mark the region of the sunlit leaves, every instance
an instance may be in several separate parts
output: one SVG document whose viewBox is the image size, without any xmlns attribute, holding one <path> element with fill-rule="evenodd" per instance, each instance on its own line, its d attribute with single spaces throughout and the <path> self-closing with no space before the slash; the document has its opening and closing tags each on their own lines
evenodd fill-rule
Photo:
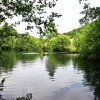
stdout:
<svg viewBox="0 0 100 100">
<path fill-rule="evenodd" d="M 63 52 L 64 51 L 68 51 L 68 47 L 70 44 L 70 40 L 68 36 L 64 35 L 60 35 L 57 37 L 51 38 L 48 43 L 48 48 L 54 51 L 59 51 Z"/>
<path fill-rule="evenodd" d="M 22 36 L 18 38 L 16 44 L 16 49 L 20 51 L 37 51 L 41 50 L 41 44 L 40 40 L 34 37 L 27 34 L 22 34 L 24 35 L 20 35 Z"/>
</svg>

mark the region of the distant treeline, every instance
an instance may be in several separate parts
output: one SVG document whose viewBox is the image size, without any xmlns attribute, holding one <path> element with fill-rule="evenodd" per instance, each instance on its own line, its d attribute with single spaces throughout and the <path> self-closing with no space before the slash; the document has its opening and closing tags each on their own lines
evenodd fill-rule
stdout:
<svg viewBox="0 0 100 100">
<path fill-rule="evenodd" d="M 80 52 L 81 56 L 85 57 L 89 59 L 99 59 L 100 57 L 100 21 L 95 21 L 91 23 L 83 26 L 77 29 L 75 29 L 72 31 L 65 33 L 62 34 L 54 33 L 53 34 L 49 32 L 49 37 L 43 36 L 39 38 L 37 38 L 33 36 L 31 36 L 27 33 L 25 33 L 21 34 L 16 31 L 13 27 L 6 24 L 1 27 L 0 28 L 0 50 L 8 50 L 25 51 L 33 51 L 40 52 L 44 51 L 63 52 Z"/>
<path fill-rule="evenodd" d="M 47 51 L 68 51 L 68 47 L 70 44 L 70 40 L 68 36 L 64 35 L 58 35 L 58 34 L 55 36 L 51 38 L 49 38 L 43 39 L 43 37 L 37 38 L 33 36 L 31 36 L 27 33 L 25 33 L 21 34 L 16 31 L 13 27 L 8 25 L 9 24 L 6 24 L 1 27 L 0 28 L 0 48 L 1 52 L 3 50 L 7 51 L 9 50 L 24 51 L 29 51 L 27 52 L 33 51 L 34 53 L 34 51 L 38 52 Z"/>
<path fill-rule="evenodd" d="M 3 25 L 5 26 L 0 27 L 0 49 L 3 50 L 14 50 L 25 51 L 29 51 L 33 50 L 31 51 L 38 50 L 42 47 L 41 46 L 40 40 L 32 36 L 31 36 L 27 33 L 21 34 L 16 31 L 13 27 L 8 25 L 8 24 Z"/>
</svg>

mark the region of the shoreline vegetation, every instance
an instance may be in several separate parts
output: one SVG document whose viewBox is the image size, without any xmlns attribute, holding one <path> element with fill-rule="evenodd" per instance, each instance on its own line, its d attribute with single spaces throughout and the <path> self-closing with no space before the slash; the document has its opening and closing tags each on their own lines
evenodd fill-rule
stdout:
<svg viewBox="0 0 100 100">
<path fill-rule="evenodd" d="M 83 26 L 79 28 L 69 32 L 61 34 L 57 33 L 56 35 L 49 33 L 49 36 L 42 36 L 39 38 L 33 37 L 35 36 L 30 36 L 29 33 L 24 33 L 22 34 L 17 32 L 13 27 L 8 25 L 9 24 L 5 24 L 1 27 L 0 28 L 0 52 L 5 51 L 15 50 L 17 52 L 54 52 L 62 54 L 73 54 L 78 53 L 82 55 L 84 57 L 88 59 L 100 59 L 100 19 L 99 21 L 95 21 L 89 24 Z"/>
</svg>

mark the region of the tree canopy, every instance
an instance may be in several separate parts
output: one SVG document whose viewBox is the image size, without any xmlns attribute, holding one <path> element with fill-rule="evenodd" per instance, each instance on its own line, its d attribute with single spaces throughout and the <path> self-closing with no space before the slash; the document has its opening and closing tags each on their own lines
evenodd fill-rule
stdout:
<svg viewBox="0 0 100 100">
<path fill-rule="evenodd" d="M 50 13 L 52 14 L 49 14 L 45 19 L 44 14 L 48 13 L 47 12 L 48 7 L 49 9 L 55 7 L 57 0 L 0 0 L 0 23 L 1 23 L 5 22 L 7 18 L 10 18 L 11 19 L 16 16 L 19 17 L 17 16 L 22 16 L 22 20 L 20 21 L 16 21 L 18 22 L 14 23 L 14 25 L 19 24 L 21 23 L 19 22 L 27 22 L 28 24 L 26 29 L 28 29 L 28 30 L 34 27 L 30 24 L 33 23 L 35 23 L 36 28 L 39 30 L 40 34 L 43 33 L 43 28 L 40 26 L 45 26 L 46 22 L 48 22 L 48 20 L 52 18 L 53 20 L 56 17 L 60 17 L 61 15 L 57 13 L 53 12 Z"/>
<path fill-rule="evenodd" d="M 86 24 L 95 20 L 100 20 L 100 7 L 91 7 L 90 3 L 86 3 L 86 2 L 84 4 L 83 11 L 81 11 L 81 14 L 84 16 L 78 21 L 82 24 Z M 87 1 L 89 0 L 79 0 L 81 4 L 82 1 Z"/>
</svg>

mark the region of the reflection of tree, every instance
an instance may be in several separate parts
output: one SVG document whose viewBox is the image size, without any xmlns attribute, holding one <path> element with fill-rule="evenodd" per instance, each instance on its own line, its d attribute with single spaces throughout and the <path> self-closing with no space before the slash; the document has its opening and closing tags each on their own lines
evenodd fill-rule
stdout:
<svg viewBox="0 0 100 100">
<path fill-rule="evenodd" d="M 0 83 L 0 91 L 3 91 L 4 85 L 4 83 L 6 79 L 4 78 L 3 78 Z"/>
<path fill-rule="evenodd" d="M 20 54 L 17 54 L 17 59 L 23 61 L 24 62 L 28 61 L 32 61 L 38 58 L 39 56 L 39 54 L 32 54 L 24 53 L 26 54 L 22 53 L 18 53 Z"/>
<path fill-rule="evenodd" d="M 46 63 L 46 67 L 48 72 L 49 72 L 49 76 L 53 78 L 56 70 L 57 68 L 58 67 L 67 65 L 66 64 L 69 60 L 70 59 L 68 55 L 60 54 L 50 54 L 49 56 L 48 54 L 48 59 Z"/>
<path fill-rule="evenodd" d="M 32 100 L 32 93 L 28 93 L 27 95 L 26 93 L 26 96 L 16 98 L 16 100 Z"/>
<path fill-rule="evenodd" d="M 85 86 L 89 86 L 91 91 L 93 91 L 93 92 L 95 96 L 94 100 L 100 100 L 100 61 L 99 63 L 97 62 L 93 62 L 81 60 L 78 59 L 74 61 L 77 63 L 79 69 L 83 70 L 84 74 L 84 84 Z"/>
<path fill-rule="evenodd" d="M 20 97 L 17 98 L 12 100 L 32 100 L 32 93 L 29 93 L 24 96 Z M 3 78 L 0 83 L 0 91 L 4 91 L 3 90 L 5 86 L 4 84 L 6 80 L 6 78 Z M 0 94 L 0 100 L 7 100 L 2 97 L 4 96 Z"/>
<path fill-rule="evenodd" d="M 3 71 L 7 72 L 7 71 L 11 70 L 14 64 L 16 63 L 17 59 L 14 52 L 2 52 L 0 55 L 0 73 Z"/>
<path fill-rule="evenodd" d="M 0 91 L 3 91 L 4 87 L 4 83 L 6 79 L 4 78 L 3 78 L 0 83 Z M 4 100 L 2 97 L 1 93 L 0 96 L 0 100 Z"/>
<path fill-rule="evenodd" d="M 49 76 L 54 77 L 55 71 L 57 67 L 55 64 L 56 63 L 51 62 L 53 61 L 48 60 L 47 63 L 46 68 L 47 66 L 47 70 L 49 73 L 48 72 Z"/>
<path fill-rule="evenodd" d="M 11 51 L 9 52 L 2 52 L 0 55 L 0 75 L 2 72 L 6 72 L 11 71 L 14 66 L 18 60 L 20 60 L 24 62 L 28 61 L 32 61 L 36 59 L 39 55 L 37 54 L 20 54 L 13 52 L 15 51 Z"/>
<path fill-rule="evenodd" d="M 21 97 L 15 98 L 12 99 L 14 100 L 32 100 L 32 93 L 27 93 L 26 95 Z M 0 91 L 4 91 L 3 90 L 5 86 L 4 84 L 6 80 L 6 78 L 3 78 L 0 83 Z M 7 99 L 4 99 L 3 94 L 0 94 L 0 100 L 5 100 Z"/>
<path fill-rule="evenodd" d="M 32 93 L 28 93 L 24 96 L 11 99 L 12 100 L 32 100 Z M 8 99 L 4 99 L 2 94 L 1 96 L 0 94 L 0 100 L 6 100 Z"/>
</svg>

